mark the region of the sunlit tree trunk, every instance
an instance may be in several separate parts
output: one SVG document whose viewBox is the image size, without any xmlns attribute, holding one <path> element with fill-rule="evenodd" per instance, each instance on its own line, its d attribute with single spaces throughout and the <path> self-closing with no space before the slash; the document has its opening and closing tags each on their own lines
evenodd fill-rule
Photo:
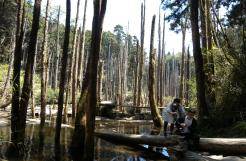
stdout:
<svg viewBox="0 0 246 161">
<path fill-rule="evenodd" d="M 98 65 L 98 71 L 97 86 L 97 103 L 100 103 L 101 101 L 101 97 L 102 85 L 102 81 L 103 67 L 103 63 L 101 60 Z"/>
<path fill-rule="evenodd" d="M 155 90 L 154 92 L 155 82 L 155 52 L 156 52 L 154 48 L 154 41 L 155 23 L 155 14 L 152 19 L 151 34 L 150 41 L 150 45 L 149 62 L 149 81 L 148 85 L 149 91 L 149 100 L 151 111 L 152 118 L 153 120 L 154 126 L 159 128 L 162 127 L 162 120 L 156 103 Z"/>
<path fill-rule="evenodd" d="M 160 13 L 160 9 L 159 7 L 159 12 L 158 27 L 158 55 L 157 59 L 158 61 L 157 66 L 156 70 L 157 68 L 156 77 L 157 81 L 156 82 L 156 86 L 157 102 L 158 107 L 161 103 L 162 95 L 161 81 L 162 73 L 162 58 L 161 43 L 161 27 L 160 16 L 161 18 Z"/>
<path fill-rule="evenodd" d="M 139 58 L 139 42 L 137 39 L 136 49 L 137 47 L 136 51 L 135 60 L 135 64 L 134 79 L 134 84 L 133 99 L 133 105 L 136 106 L 137 104 L 137 94 L 138 80 L 138 76 L 139 64 L 139 60 L 138 62 Z"/>
<path fill-rule="evenodd" d="M 31 85 L 32 75 L 34 63 L 36 46 L 38 30 L 39 28 L 40 15 L 41 5 L 41 0 L 35 0 L 33 13 L 33 17 L 32 28 L 30 33 L 30 37 L 28 45 L 28 52 L 27 62 L 25 70 L 24 80 L 21 97 L 20 102 L 20 113 L 19 111 L 20 119 L 20 128 L 21 126 L 20 133 L 20 138 L 25 138 L 26 117 L 27 112 L 27 108 L 29 100 L 31 89 Z"/>
<path fill-rule="evenodd" d="M 71 86 L 70 85 L 73 81 L 73 73 L 75 72 L 75 76 L 76 75 L 76 71 L 75 71 L 73 71 L 73 67 L 75 64 L 75 56 L 77 52 L 78 38 L 79 38 L 78 29 L 77 30 L 78 26 L 79 10 L 80 4 L 80 0 L 78 0 L 77 3 L 76 17 L 75 20 L 74 35 L 72 43 L 73 47 L 72 48 L 72 52 L 69 58 L 70 58 L 69 61 L 70 61 L 69 64 L 69 68 L 68 81 L 67 86 L 68 84 L 68 88 L 69 90 Z M 76 101 L 72 102 L 72 118 L 75 118 L 75 115 Z M 72 96 L 72 100 L 75 99 L 74 97 L 76 95 L 72 93 L 76 93 L 76 91 L 72 88 L 71 92 Z M 67 89 L 68 94 L 71 94 L 68 91 Z M 75 104 L 73 104 L 74 102 Z"/>
<path fill-rule="evenodd" d="M 144 63 L 144 41 L 145 25 L 145 0 L 143 4 L 142 2 L 141 9 L 141 27 L 140 44 L 140 48 L 139 65 L 138 82 L 137 102 L 137 106 L 140 106 L 142 91 L 142 79 Z M 139 109 L 138 112 L 140 112 Z"/>
<path fill-rule="evenodd" d="M 181 70 L 180 75 L 180 79 L 179 94 L 179 98 L 181 99 L 181 103 L 183 101 L 184 93 L 183 94 L 184 88 L 184 65 L 185 61 L 184 63 L 185 59 L 184 61 L 185 49 L 185 45 L 186 33 L 186 29 L 187 19 L 185 16 L 185 19 L 181 26 L 182 34 L 182 46 L 181 65 L 180 72 Z"/>
<path fill-rule="evenodd" d="M 86 66 L 83 66 L 83 59 L 85 59 L 84 52 L 85 54 L 84 48 L 85 44 L 84 46 L 85 42 L 85 30 L 86 20 L 87 4 L 87 0 L 85 0 L 84 7 L 83 23 L 82 27 L 82 31 L 80 39 L 80 49 L 78 61 L 78 67 L 77 80 L 78 78 L 77 83 L 80 90 L 81 88 L 82 82 L 83 72 L 83 68 Z"/>
<path fill-rule="evenodd" d="M 166 57 L 165 59 L 165 15 L 164 13 L 163 20 L 163 24 L 162 39 L 162 51 L 161 66 L 162 66 L 161 71 L 160 89 L 162 90 L 161 94 L 163 94 L 159 97 L 161 97 L 160 102 L 160 106 L 163 106 L 164 102 L 164 98 L 162 97 L 165 97 L 166 93 L 166 69 L 165 65 L 166 67 L 165 63 L 166 65 L 165 61 Z"/>
<path fill-rule="evenodd" d="M 93 161 L 94 153 L 94 132 L 95 120 L 96 102 L 97 98 L 96 93 L 97 71 L 98 71 L 96 67 L 98 66 L 100 48 L 102 28 L 103 21 L 106 9 L 106 5 L 107 1 L 105 0 L 94 0 L 94 14 L 92 27 L 91 52 L 88 59 L 87 67 L 84 82 L 83 80 L 82 90 L 75 121 L 75 127 L 72 139 L 71 146 L 71 150 L 75 152 L 79 156 L 84 155 L 84 160 Z"/>
<path fill-rule="evenodd" d="M 43 37 L 43 41 L 41 51 L 41 58 L 42 64 L 41 69 L 42 73 L 41 78 L 41 101 L 40 99 L 41 104 L 40 117 L 40 122 L 39 137 L 43 137 L 45 120 L 46 108 L 46 96 L 48 81 L 48 56 L 49 58 L 48 51 L 48 23 L 49 5 L 49 0 L 47 0 L 45 16 L 45 20 Z M 40 147 L 43 147 L 43 143 L 40 142 Z M 41 139 L 39 140 L 44 140 L 42 139 Z M 41 151 L 43 150 L 41 149 L 40 149 Z"/>
<path fill-rule="evenodd" d="M 58 80 L 57 82 L 58 76 L 59 63 L 60 55 L 60 43 L 59 45 L 60 39 L 60 26 L 59 28 L 60 22 L 60 5 L 58 9 L 58 10 L 56 31 L 57 32 L 56 39 L 56 55 L 54 56 L 55 60 L 54 69 L 54 79 L 52 83 L 52 87 L 53 89 L 57 88 Z"/>
</svg>

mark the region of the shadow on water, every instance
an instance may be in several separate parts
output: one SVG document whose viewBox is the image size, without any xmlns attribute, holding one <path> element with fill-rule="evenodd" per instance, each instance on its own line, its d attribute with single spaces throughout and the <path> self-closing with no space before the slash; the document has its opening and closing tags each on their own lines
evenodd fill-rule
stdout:
<svg viewBox="0 0 246 161">
<path fill-rule="evenodd" d="M 10 140 L 11 136 L 11 131 L 10 126 L 0 127 L 0 160 L 18 161 L 22 160 L 29 161 L 56 161 L 60 160 L 64 161 L 68 161 L 72 160 L 68 152 L 72 134 L 73 129 L 69 126 L 63 126 L 61 133 L 61 144 L 59 149 L 55 148 L 54 142 L 55 132 L 55 125 L 51 123 L 45 125 L 44 130 L 44 136 L 40 136 L 39 131 L 39 124 L 28 124 L 26 128 L 26 139 L 19 149 L 20 153 L 24 154 L 22 158 L 15 158 L 10 155 L 6 156 L 6 150 L 11 144 Z M 100 161 L 140 161 L 159 160 L 164 159 L 162 154 L 149 151 L 147 148 L 141 146 L 129 148 L 129 147 L 117 145 L 107 142 L 98 138 L 95 138 L 95 160 Z M 99 131 L 114 132 L 130 134 L 150 134 L 152 126 L 150 122 L 137 122 L 115 121 L 105 120 L 107 121 L 96 121 L 96 130 Z"/>
</svg>

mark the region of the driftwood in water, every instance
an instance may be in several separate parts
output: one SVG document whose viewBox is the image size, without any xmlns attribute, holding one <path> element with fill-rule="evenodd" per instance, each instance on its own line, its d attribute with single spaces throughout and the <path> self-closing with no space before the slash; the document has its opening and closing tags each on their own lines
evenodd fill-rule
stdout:
<svg viewBox="0 0 246 161">
<path fill-rule="evenodd" d="M 246 138 L 201 138 L 200 141 L 199 145 L 199 149 L 202 151 L 217 152 L 217 153 L 230 154 L 246 154 Z"/>
<path fill-rule="evenodd" d="M 175 136 L 164 137 L 164 136 L 145 135 L 125 134 L 110 133 L 102 132 L 96 132 L 95 135 L 96 136 L 100 138 L 108 141 L 126 145 L 145 144 L 152 146 L 173 146 L 178 145 L 178 144 L 182 146 L 182 141 L 181 137 Z M 201 138 L 200 141 L 199 146 L 199 150 L 202 151 L 211 152 L 215 152 L 225 154 L 246 154 L 246 138 Z"/>
<path fill-rule="evenodd" d="M 126 145 L 133 144 L 145 144 L 153 146 L 171 146 L 178 145 L 179 143 L 179 138 L 176 136 L 162 137 L 164 136 L 144 135 L 126 134 L 113 133 L 99 132 L 95 132 L 95 136 L 96 136 L 107 141 L 114 142 Z"/>
</svg>

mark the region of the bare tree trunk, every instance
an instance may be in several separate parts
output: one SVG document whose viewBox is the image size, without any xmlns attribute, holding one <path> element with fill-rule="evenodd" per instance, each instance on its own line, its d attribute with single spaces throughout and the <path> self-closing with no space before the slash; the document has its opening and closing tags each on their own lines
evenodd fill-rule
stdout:
<svg viewBox="0 0 246 161">
<path fill-rule="evenodd" d="M 77 72 L 78 70 L 77 77 L 77 83 L 80 90 L 81 88 L 82 82 L 83 72 L 83 68 L 86 66 L 83 66 L 83 59 L 85 59 L 84 52 L 85 54 L 84 48 L 85 44 L 84 46 L 85 42 L 85 32 L 86 18 L 87 4 L 87 0 L 85 0 L 84 7 L 83 23 L 82 27 L 82 31 L 80 39 L 80 48 L 78 62 L 78 68 Z"/>
<path fill-rule="evenodd" d="M 60 80 L 59 90 L 58 105 L 58 109 L 56 123 L 55 143 L 55 150 L 57 150 L 56 152 L 60 153 L 60 135 L 62 119 L 63 104 L 64 100 L 64 95 L 66 80 L 67 61 L 68 57 L 69 40 L 70 34 L 70 18 L 71 8 L 71 4 L 70 0 L 66 0 L 66 16 L 65 33 L 63 46 L 63 50 L 61 62 L 62 64 L 60 72 L 61 73 Z"/>
<path fill-rule="evenodd" d="M 154 45 L 154 41 L 155 23 L 155 16 L 156 18 L 155 14 L 152 19 L 151 33 L 150 42 L 150 47 L 149 64 L 149 97 L 149 101 L 151 109 L 151 113 L 154 125 L 154 126 L 159 128 L 162 127 L 162 120 L 160 115 L 159 112 L 158 108 L 156 104 L 156 99 L 154 90 L 155 84 L 155 52 L 157 52 L 153 49 Z"/>
<path fill-rule="evenodd" d="M 205 78 L 203 66 L 203 60 L 200 45 L 200 39 L 198 21 L 198 7 L 199 2 L 196 0 L 191 0 L 190 3 L 191 11 L 191 15 L 190 15 L 192 34 L 193 50 L 195 65 L 196 75 L 197 95 L 198 106 L 199 110 L 199 114 L 201 121 L 205 118 L 203 117 L 207 117 L 209 116 L 209 112 L 207 106 L 207 104 L 205 98 L 205 85 L 204 76 Z"/>
<path fill-rule="evenodd" d="M 162 90 L 161 94 L 160 98 L 161 96 L 160 102 L 160 106 L 163 106 L 164 100 L 163 95 L 165 98 L 166 92 L 166 76 L 165 59 L 166 59 L 165 56 L 165 15 L 164 13 L 163 20 L 163 29 L 162 33 L 163 31 L 162 35 L 163 33 L 162 38 L 162 51 L 161 66 L 161 73 L 160 88 Z"/>
<path fill-rule="evenodd" d="M 55 58 L 54 73 L 54 81 L 51 83 L 53 84 L 52 87 L 54 89 L 58 87 L 58 84 L 57 86 L 58 82 L 57 80 L 58 76 L 59 63 L 60 53 L 60 43 L 59 45 L 60 39 L 60 33 L 59 35 L 60 29 L 59 27 L 60 23 L 60 6 L 59 6 L 57 18 L 57 24 L 56 31 L 57 29 L 56 42 L 56 55 L 54 56 Z"/>
<path fill-rule="evenodd" d="M 140 40 L 141 44 L 140 48 L 139 65 L 138 82 L 138 89 L 137 106 L 140 106 L 141 97 L 142 93 L 142 77 L 143 73 L 144 59 L 144 40 L 145 24 L 145 0 L 143 4 L 142 2 L 141 9 L 141 31 Z M 136 111 L 139 112 L 141 111 Z"/>
<path fill-rule="evenodd" d="M 85 77 L 83 83 L 81 95 L 77 113 L 76 116 L 74 133 L 72 139 L 71 146 L 71 150 L 75 152 L 78 156 L 84 155 L 84 160 L 93 161 L 94 153 L 94 134 L 95 118 L 96 102 L 97 98 L 96 93 L 97 69 L 99 58 L 100 46 L 101 40 L 102 26 L 106 8 L 107 0 L 94 0 L 94 14 L 92 28 L 91 50 L 91 54 L 89 56 Z M 77 150 L 77 154 L 75 151 Z"/>
<path fill-rule="evenodd" d="M 139 60 L 138 62 L 139 58 L 139 42 L 137 39 L 137 45 L 136 43 L 137 47 L 136 45 L 137 48 L 135 58 L 135 69 L 134 73 L 135 71 L 134 78 L 134 84 L 133 99 L 133 105 L 136 106 L 137 106 L 137 94 L 138 80 L 138 76 L 139 64 Z"/>
<path fill-rule="evenodd" d="M 98 67 L 98 72 L 97 85 L 98 89 L 97 87 L 97 103 L 100 103 L 101 102 L 101 98 L 102 84 L 102 79 L 103 67 L 103 63 L 104 62 L 100 61 Z"/>
<path fill-rule="evenodd" d="M 76 103 L 76 98 L 77 82 L 77 77 L 76 79 L 77 73 L 77 66 L 78 68 L 77 60 L 79 48 L 80 41 L 79 40 L 80 34 L 82 32 L 80 32 L 76 34 L 78 35 L 77 36 L 76 49 L 74 55 L 72 74 L 72 118 L 75 118 L 76 108 L 77 104 Z M 79 31 L 81 30 L 80 28 Z"/>
<path fill-rule="evenodd" d="M 179 94 L 179 98 L 181 99 L 181 103 L 183 101 L 184 93 L 183 94 L 184 88 L 184 60 L 185 50 L 185 46 L 186 30 L 187 23 L 187 19 L 185 16 L 184 24 L 183 22 L 181 26 L 182 30 L 181 28 L 182 32 L 182 50 L 181 63 L 181 67 L 180 72 L 181 70 L 180 77 L 180 81 Z"/>
<path fill-rule="evenodd" d="M 29 100 L 31 88 L 31 82 L 33 69 L 34 63 L 35 53 L 36 47 L 37 37 L 39 26 L 40 14 L 41 4 L 41 0 L 35 0 L 33 14 L 33 19 L 32 26 L 28 48 L 28 53 L 27 62 L 26 66 L 25 71 L 24 81 L 22 91 L 20 102 L 20 107 L 19 116 L 20 131 L 19 135 L 22 140 L 24 140 L 25 136 L 26 116 L 27 112 L 27 108 Z"/>
<path fill-rule="evenodd" d="M 162 70 L 161 72 L 162 68 L 162 58 L 161 43 L 161 27 L 160 16 L 161 18 L 160 13 L 160 6 L 159 8 L 159 12 L 158 27 L 158 54 L 157 61 L 158 59 L 157 68 L 156 76 L 157 80 L 156 82 L 157 82 L 156 86 L 157 100 L 157 105 L 159 106 L 161 104 L 162 94 L 161 84 Z"/>
<path fill-rule="evenodd" d="M 22 142 L 24 138 L 21 138 L 21 135 L 19 130 L 21 129 L 19 119 L 20 121 L 19 111 L 20 107 L 19 109 L 20 85 L 20 77 L 21 63 L 22 51 L 22 47 L 24 31 L 24 22 L 25 12 L 25 8 L 23 0 L 18 0 L 17 3 L 17 13 L 16 18 L 17 16 L 16 23 L 16 34 L 15 32 L 16 37 L 15 41 L 14 58 L 13 75 L 12 80 L 13 78 L 12 98 L 11 120 L 11 132 L 12 130 L 11 137 L 11 141 L 15 144 Z"/>
<path fill-rule="evenodd" d="M 75 20 L 74 35 L 72 43 L 73 47 L 72 48 L 72 52 L 69 57 L 69 67 L 68 80 L 68 84 L 67 82 L 68 87 L 66 88 L 70 89 L 71 85 L 70 87 L 71 82 L 73 82 L 73 67 L 75 63 L 75 59 L 74 59 L 77 52 L 77 47 L 78 41 L 77 41 L 78 36 L 78 32 L 77 28 L 78 24 L 79 12 L 80 0 L 78 0 L 77 3 L 76 17 Z M 73 104 L 72 107 L 72 118 L 75 118 L 75 104 Z M 72 93 L 76 92 L 75 91 L 74 92 L 72 88 Z M 68 93 L 68 90 L 67 91 Z"/>
<path fill-rule="evenodd" d="M 190 72 L 190 59 L 189 46 L 187 50 L 187 54 L 186 69 L 186 80 L 185 78 L 186 82 L 185 80 L 186 85 L 185 100 L 185 105 L 188 106 L 189 104 L 189 86 Z"/>
<path fill-rule="evenodd" d="M 37 52 L 38 48 L 38 41 L 36 44 L 36 48 L 35 53 L 36 51 L 35 55 L 34 64 L 32 75 L 34 76 L 32 76 L 31 85 L 31 114 L 32 118 L 35 118 L 35 100 L 34 89 L 35 81 L 34 79 L 36 67 Z"/>
<path fill-rule="evenodd" d="M 40 122 L 39 137 L 43 137 L 44 135 L 44 129 L 46 110 L 46 97 L 48 81 L 48 56 L 49 58 L 48 51 L 48 22 L 49 6 L 50 4 L 49 0 L 47 0 L 45 18 L 44 31 L 43 36 L 43 40 L 41 52 L 42 65 L 41 69 L 42 73 L 41 80 L 41 101 L 40 99 L 41 104 L 40 117 Z M 44 150 L 42 148 L 44 143 L 42 142 L 40 142 L 40 147 L 41 147 L 40 151 Z M 40 138 L 40 140 L 44 140 L 44 138 Z"/>
</svg>

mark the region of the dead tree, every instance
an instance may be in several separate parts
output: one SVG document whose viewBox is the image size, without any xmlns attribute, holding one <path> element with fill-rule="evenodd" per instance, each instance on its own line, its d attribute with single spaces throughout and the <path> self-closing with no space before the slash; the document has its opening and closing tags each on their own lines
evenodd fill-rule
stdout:
<svg viewBox="0 0 246 161">
<path fill-rule="evenodd" d="M 75 127 L 72 139 L 71 146 L 71 151 L 75 152 L 78 156 L 84 155 L 84 160 L 93 161 L 94 153 L 94 130 L 95 120 L 96 102 L 97 98 L 96 93 L 97 69 L 99 58 L 101 40 L 102 26 L 105 13 L 106 9 L 107 0 L 94 0 L 94 14 L 92 27 L 91 52 L 88 59 L 87 67 L 82 87 L 82 90 L 75 121 Z"/>
<path fill-rule="evenodd" d="M 20 101 L 19 122 L 18 124 L 20 125 L 19 135 L 24 141 L 25 135 L 26 120 L 27 108 L 28 104 L 31 90 L 31 85 L 32 75 L 34 64 L 36 45 L 38 32 L 39 26 L 40 16 L 41 4 L 41 0 L 35 0 L 33 14 L 33 19 L 32 26 L 30 34 L 30 37 L 28 45 L 28 50 L 27 54 L 28 54 L 26 66 L 25 71 L 24 80 L 21 97 Z"/>
<path fill-rule="evenodd" d="M 139 65 L 138 82 L 138 87 L 137 102 L 137 106 L 140 106 L 142 91 L 142 77 L 143 73 L 144 59 L 144 40 L 145 24 L 145 0 L 144 3 L 141 4 L 141 27 L 140 44 L 140 48 Z M 140 112 L 139 110 L 138 112 Z"/>
<path fill-rule="evenodd" d="M 49 58 L 48 51 L 48 23 L 49 5 L 49 0 L 47 0 L 45 16 L 45 20 L 43 36 L 43 41 L 41 51 L 42 66 L 41 69 L 42 73 L 41 80 L 41 98 L 40 103 L 41 101 L 40 119 L 41 120 L 40 123 L 39 136 L 42 137 L 43 137 L 45 120 L 46 108 L 46 97 L 48 81 L 48 56 Z M 43 140 L 45 139 L 41 139 L 39 140 Z M 43 147 L 42 145 L 40 146 Z M 42 144 L 44 143 L 40 143 Z"/>
<path fill-rule="evenodd" d="M 60 22 L 60 7 L 59 5 L 58 11 L 56 28 L 57 32 L 56 30 L 57 33 L 56 38 L 56 55 L 53 57 L 55 57 L 54 72 L 54 80 L 52 82 L 52 87 L 53 89 L 57 88 L 58 84 L 57 86 L 58 82 L 57 80 L 58 76 L 59 63 L 60 55 L 60 46 L 59 44 L 60 40 L 60 36 L 59 31 L 60 33 L 60 26 L 59 28 Z"/>
<path fill-rule="evenodd" d="M 148 84 L 149 92 L 149 102 L 151 109 L 151 113 L 154 125 L 154 126 L 159 128 L 162 127 L 162 120 L 159 111 L 157 107 L 155 94 L 154 90 L 155 84 L 155 50 L 153 49 L 154 45 L 154 41 L 155 23 L 155 16 L 156 18 L 155 14 L 152 19 L 151 34 L 150 41 L 150 45 L 149 62 L 149 86 Z"/>
<path fill-rule="evenodd" d="M 163 20 L 163 28 L 162 35 L 163 33 L 162 38 L 162 50 L 161 65 L 161 69 L 160 76 L 161 74 L 160 84 L 160 88 L 162 91 L 160 97 L 161 98 L 160 101 L 160 106 L 163 106 L 163 100 L 164 102 L 163 97 L 165 97 L 166 93 L 166 75 L 165 60 L 166 59 L 165 56 L 165 15 L 164 13 Z"/>
<path fill-rule="evenodd" d="M 86 18 L 87 4 L 87 0 L 85 0 L 84 7 L 83 23 L 82 28 L 82 32 L 80 38 L 80 44 L 78 62 L 78 67 L 77 72 L 78 70 L 77 77 L 77 86 L 78 86 L 80 90 L 81 88 L 82 82 L 83 72 L 83 68 L 86 66 L 83 66 L 83 59 L 85 59 L 85 54 L 83 53 L 85 53 L 84 49 L 85 41 L 85 32 Z"/>
<path fill-rule="evenodd" d="M 63 104 L 64 100 L 64 96 L 66 80 L 67 61 L 68 57 L 69 38 L 70 36 L 70 18 L 71 8 L 71 4 L 70 0 L 67 0 L 66 3 L 66 16 L 65 31 L 63 47 L 63 51 L 61 61 L 62 64 L 60 70 L 60 79 L 59 88 L 58 105 L 58 109 L 56 123 L 55 143 L 55 150 L 56 148 L 59 152 L 60 146 L 60 135 L 62 119 Z"/>
<path fill-rule="evenodd" d="M 180 76 L 180 80 L 179 93 L 179 97 L 181 100 L 182 103 L 184 95 L 183 93 L 184 89 L 184 63 L 185 47 L 185 43 L 187 23 L 187 18 L 185 17 L 184 23 L 183 21 L 181 25 L 182 39 L 182 50 L 181 61 Z"/>
</svg>

